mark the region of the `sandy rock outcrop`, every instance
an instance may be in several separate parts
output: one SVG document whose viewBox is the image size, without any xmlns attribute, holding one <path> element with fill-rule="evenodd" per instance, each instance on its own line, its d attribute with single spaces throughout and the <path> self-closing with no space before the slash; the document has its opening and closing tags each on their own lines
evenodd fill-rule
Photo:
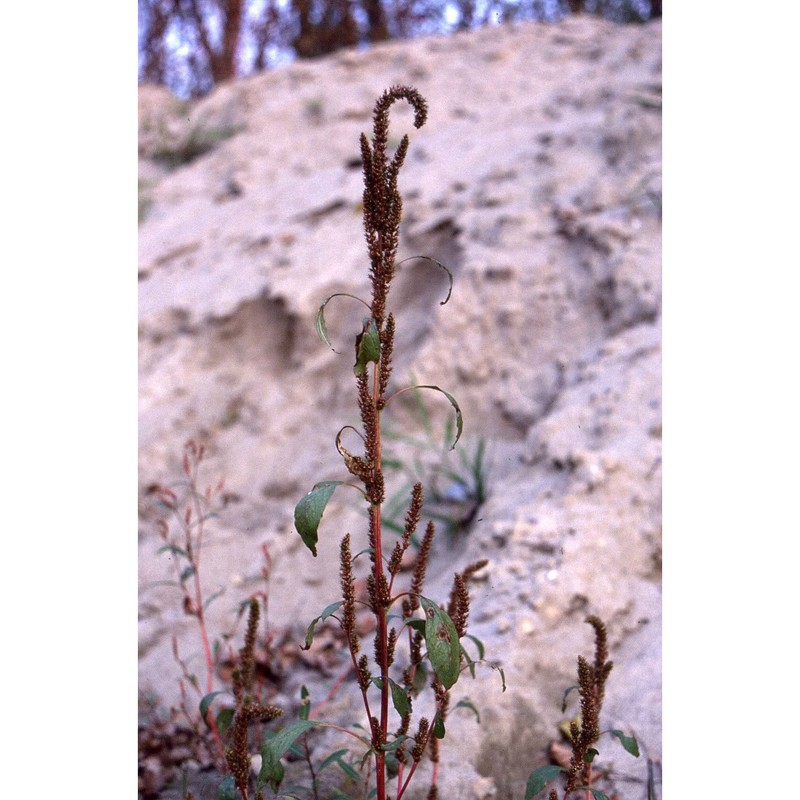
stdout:
<svg viewBox="0 0 800 800">
<path fill-rule="evenodd" d="M 443 746 L 442 797 L 521 798 L 529 771 L 545 762 L 548 742 L 556 737 L 563 690 L 574 682 L 576 656 L 593 650 L 586 614 L 597 613 L 608 623 L 613 668 L 604 713 L 609 726 L 635 732 L 647 757 L 660 760 L 661 512 L 661 294 L 661 22 L 622 27 L 591 18 L 569 18 L 561 23 L 506 26 L 343 53 L 235 82 L 190 105 L 149 87 L 140 89 L 140 467 L 140 685 L 172 703 L 178 691 L 170 638 L 176 633 L 182 653 L 199 663 L 193 620 L 183 615 L 154 523 L 160 512 L 151 488 L 180 478 L 182 445 L 190 437 L 208 444 L 208 481 L 225 475 L 226 505 L 210 531 L 203 566 L 207 592 L 226 591 L 209 609 L 210 625 L 229 628 L 232 608 L 261 585 L 261 543 L 271 552 L 270 618 L 275 625 L 303 627 L 338 595 L 337 552 L 342 533 L 363 536 L 364 520 L 345 500 L 334 500 L 326 513 L 317 559 L 312 558 L 292 528 L 293 505 L 316 481 L 345 477 L 333 440 L 340 427 L 357 419 L 350 338 L 361 322 L 358 303 L 329 304 L 326 320 L 338 357 L 317 340 L 312 323 L 319 304 L 333 292 L 366 293 L 366 255 L 360 219 L 361 183 L 358 136 L 369 131 L 376 96 L 395 82 L 415 85 L 429 102 L 429 123 L 417 132 L 403 103 L 391 109 L 391 143 L 408 131 L 412 143 L 400 180 L 404 209 L 399 258 L 423 254 L 446 263 L 456 279 L 450 302 L 440 306 L 449 286 L 444 272 L 420 260 L 402 264 L 390 300 L 398 318 L 394 381 L 438 384 L 456 396 L 463 410 L 466 453 L 486 438 L 488 495 L 468 529 L 439 539 L 429 572 L 431 597 L 446 599 L 453 572 L 484 556 L 491 563 L 473 591 L 472 631 L 504 667 L 507 691 L 489 668 L 457 684 L 453 700 L 468 696 L 481 711 L 480 727 L 469 710 L 455 713 L 451 724 L 466 731 L 456 747 Z M 645 759 L 634 760 L 612 741 L 600 751 L 617 776 L 646 777 Z M 451 408 L 433 394 L 428 405 L 435 426 L 442 426 Z"/>
</svg>

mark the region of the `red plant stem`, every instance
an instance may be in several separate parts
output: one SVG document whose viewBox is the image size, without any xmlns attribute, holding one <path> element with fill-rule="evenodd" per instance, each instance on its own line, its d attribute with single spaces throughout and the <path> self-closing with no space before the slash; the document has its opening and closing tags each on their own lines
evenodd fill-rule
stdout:
<svg viewBox="0 0 800 800">
<path fill-rule="evenodd" d="M 419 762 L 414 762 L 410 770 L 405 782 L 402 786 L 398 791 L 397 800 L 401 800 L 402 797 L 406 790 L 417 767 Z M 401 775 L 399 772 L 398 778 L 398 782 L 400 781 Z"/>
<path fill-rule="evenodd" d="M 194 580 L 195 588 L 195 607 L 201 634 L 207 669 L 207 679 L 206 694 L 210 694 L 213 690 L 214 663 L 209 641 L 204 611 L 201 585 L 200 580 L 200 557 L 202 550 L 202 541 L 204 529 L 204 523 L 202 509 L 197 492 L 194 472 L 191 477 L 192 496 L 194 500 L 198 523 L 198 531 L 197 546 L 193 555 Z M 209 707 L 205 720 L 211 729 L 222 763 L 225 763 L 224 748 L 218 728 Z M 191 530 L 187 529 L 187 535 L 191 538 Z"/>
<path fill-rule="evenodd" d="M 382 605 L 376 608 L 378 632 L 378 652 L 381 677 L 381 709 L 380 724 L 382 743 L 386 741 L 388 728 L 388 707 L 389 691 L 387 642 L 388 638 L 387 623 L 387 610 Z M 375 540 L 374 573 L 376 588 L 382 584 L 383 566 L 381 524 L 381 503 L 372 506 L 373 526 Z M 381 470 L 381 437 L 380 412 L 378 408 L 380 361 L 374 366 L 373 379 L 373 400 L 376 416 L 376 439 L 374 475 Z M 385 751 L 377 750 L 375 758 L 376 768 L 377 800 L 386 800 L 385 771 Z"/>
<path fill-rule="evenodd" d="M 397 798 L 396 800 L 400 800 L 405 792 L 418 765 L 420 762 L 415 761 L 412 766 L 406 779 L 398 791 Z M 438 762 L 433 764 L 434 770 L 434 776 L 431 782 L 435 784 L 436 780 L 436 776 L 438 769 Z M 402 765 L 401 763 L 398 773 L 398 784 L 401 784 L 402 774 Z M 425 743 L 426 748 L 431 735 L 430 728 Z"/>
</svg>

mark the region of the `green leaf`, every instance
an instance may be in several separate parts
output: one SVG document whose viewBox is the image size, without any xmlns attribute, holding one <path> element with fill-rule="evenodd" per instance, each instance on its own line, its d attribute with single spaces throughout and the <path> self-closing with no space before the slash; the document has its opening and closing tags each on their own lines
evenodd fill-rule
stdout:
<svg viewBox="0 0 800 800">
<path fill-rule="evenodd" d="M 404 688 L 398 685 L 395 681 L 390 678 L 389 680 L 393 705 L 395 709 L 402 718 L 409 714 L 411 710 L 409 698 Z"/>
<path fill-rule="evenodd" d="M 324 620 L 331 615 L 344 604 L 343 600 L 328 605 L 318 617 L 314 618 L 308 627 L 305 639 L 305 646 L 301 646 L 301 650 L 308 650 L 310 647 L 313 641 L 315 627 L 317 623 Z"/>
<path fill-rule="evenodd" d="M 460 650 L 461 654 L 465 660 L 471 676 L 474 680 L 475 676 L 475 662 L 469 655 L 465 648 L 460 644 Z"/>
<path fill-rule="evenodd" d="M 562 703 L 561 710 L 563 714 L 566 711 L 568 696 L 572 691 L 580 688 L 579 684 L 575 684 L 567 688 L 564 693 Z"/>
<path fill-rule="evenodd" d="M 319 308 L 315 317 L 315 329 L 319 337 L 329 348 L 335 352 L 337 352 L 330 341 L 328 336 L 327 329 L 324 318 L 324 309 L 325 305 L 328 301 L 326 300 Z"/>
<path fill-rule="evenodd" d="M 329 340 L 326 326 L 324 318 L 324 309 L 328 302 L 335 297 L 342 296 L 350 297 L 357 300 L 369 308 L 369 306 L 366 302 L 354 295 L 341 292 L 343 293 L 335 293 L 331 295 L 322 303 L 317 312 L 315 319 L 315 329 L 320 339 L 335 352 L 337 352 Z"/>
<path fill-rule="evenodd" d="M 465 637 L 473 641 L 476 645 L 478 649 L 478 655 L 481 662 L 485 657 L 485 649 L 482 641 L 473 635 L 469 634 L 466 634 Z"/>
<path fill-rule="evenodd" d="M 279 759 L 275 758 L 269 750 L 267 756 L 262 755 L 262 765 L 257 780 L 257 789 L 262 789 L 267 783 L 271 786 L 276 794 L 278 793 L 285 774 L 285 770 Z"/>
<path fill-rule="evenodd" d="M 218 788 L 216 800 L 236 800 L 236 791 L 235 780 L 233 776 L 229 775 L 221 783 Z"/>
<path fill-rule="evenodd" d="M 360 556 L 364 554 L 370 554 L 374 553 L 374 548 L 368 547 L 361 550 L 352 557 L 353 562 Z"/>
<path fill-rule="evenodd" d="M 363 329 L 356 339 L 356 363 L 354 366 L 354 374 L 358 377 L 364 374 L 366 370 L 366 364 L 370 362 L 376 363 L 380 360 L 381 350 L 380 339 L 374 318 L 364 318 L 363 323 Z"/>
<path fill-rule="evenodd" d="M 318 539 L 318 528 L 326 506 L 336 487 L 342 484 L 342 481 L 325 481 L 316 484 L 297 504 L 294 513 L 295 527 L 303 541 L 315 557 L 317 556 L 316 546 Z"/>
<path fill-rule="evenodd" d="M 326 757 L 320 765 L 317 770 L 317 774 L 321 773 L 322 771 L 330 765 L 337 762 L 343 755 L 350 751 L 346 748 L 338 750 Z"/>
<path fill-rule="evenodd" d="M 414 618 L 410 618 L 404 622 L 404 624 L 421 633 L 424 634 L 426 625 L 425 620 Z"/>
<path fill-rule="evenodd" d="M 280 760 L 291 747 L 297 738 L 318 724 L 315 720 L 297 720 L 289 725 L 273 737 L 268 739 L 265 737 L 261 748 L 262 764 L 257 780 L 257 788 L 261 789 L 268 783 L 277 794 L 284 776 L 284 769 Z"/>
<path fill-rule="evenodd" d="M 448 392 L 435 385 L 419 385 L 419 386 L 412 387 L 416 389 L 430 389 L 438 391 L 446 396 L 455 410 L 456 414 L 456 436 L 454 442 L 449 449 L 454 450 L 463 430 L 463 419 L 461 410 L 455 398 Z"/>
<path fill-rule="evenodd" d="M 480 724 L 480 715 L 476 707 L 472 703 L 472 702 L 465 699 L 460 701 L 454 706 L 454 710 L 460 707 L 464 707 L 472 710 L 476 717 L 478 724 Z"/>
<path fill-rule="evenodd" d="M 398 266 L 407 261 L 418 259 L 425 260 L 435 264 L 447 273 L 449 280 L 449 289 L 446 298 L 442 301 L 440 301 L 440 305 L 444 305 L 449 301 L 453 287 L 453 276 L 450 270 L 441 262 L 431 257 L 423 255 L 418 255 L 405 258 L 396 264 Z"/>
<path fill-rule="evenodd" d="M 215 721 L 219 732 L 222 736 L 228 730 L 233 720 L 235 713 L 235 708 L 225 708 L 218 713 Z"/>
<path fill-rule="evenodd" d="M 432 731 L 434 736 L 439 739 L 443 739 L 445 736 L 445 730 L 444 719 L 440 710 L 437 710 L 432 727 Z"/>
<path fill-rule="evenodd" d="M 213 593 L 204 601 L 203 606 L 204 610 L 208 608 L 212 601 L 216 599 L 220 596 L 224 594 L 225 590 L 224 588 Z"/>
<path fill-rule="evenodd" d="M 201 700 L 199 706 L 201 718 L 206 722 L 208 726 L 207 717 L 208 711 L 215 698 L 219 695 L 225 693 L 225 691 L 221 690 L 212 692 L 204 696 Z"/>
<path fill-rule="evenodd" d="M 182 584 L 191 577 L 195 574 L 195 570 L 193 566 L 187 566 L 182 572 L 179 579 L 181 584 Z"/>
<path fill-rule="evenodd" d="M 373 752 L 375 752 L 371 746 L 365 753 L 361 760 L 360 769 L 363 770 L 366 763 Z"/>
<path fill-rule="evenodd" d="M 164 552 L 168 552 L 188 558 L 188 555 L 185 550 L 176 545 L 172 544 L 167 544 L 158 549 L 157 554 L 160 554 Z"/>
<path fill-rule="evenodd" d="M 618 738 L 624 749 L 635 757 L 639 757 L 640 754 L 637 741 L 634 737 L 625 735 L 621 730 L 612 730 L 608 732 Z"/>
<path fill-rule="evenodd" d="M 562 772 L 567 772 L 564 768 L 554 765 L 545 765 L 533 771 L 529 776 L 526 787 L 525 800 L 530 800 L 544 789 L 547 783 L 553 780 Z"/>
<path fill-rule="evenodd" d="M 299 718 L 302 720 L 307 720 L 309 716 L 311 708 L 309 697 L 309 693 L 307 687 L 303 685 L 300 692 L 301 700 L 301 706 L 299 712 Z"/>
<path fill-rule="evenodd" d="M 382 745 L 381 750 L 386 752 L 390 752 L 395 750 L 405 741 L 410 738 L 407 735 L 401 734 L 393 740 Z"/>
<path fill-rule="evenodd" d="M 348 777 L 352 780 L 356 782 L 360 781 L 362 776 L 349 764 L 340 757 L 336 762 L 337 764 Z"/>
<path fill-rule="evenodd" d="M 449 615 L 435 603 L 424 597 L 420 596 L 420 600 L 426 616 L 425 625 L 425 635 L 428 657 L 438 678 L 446 689 L 450 689 L 457 681 L 459 674 L 461 653 L 457 630 Z"/>
<path fill-rule="evenodd" d="M 588 749 L 584 757 L 584 763 L 591 763 L 598 754 L 599 756 L 599 751 L 594 748 L 588 748 Z"/>
<path fill-rule="evenodd" d="M 596 800 L 609 800 L 608 796 L 602 792 L 596 789 L 589 787 L 582 786 L 577 788 L 580 790 L 589 790 Z"/>
</svg>

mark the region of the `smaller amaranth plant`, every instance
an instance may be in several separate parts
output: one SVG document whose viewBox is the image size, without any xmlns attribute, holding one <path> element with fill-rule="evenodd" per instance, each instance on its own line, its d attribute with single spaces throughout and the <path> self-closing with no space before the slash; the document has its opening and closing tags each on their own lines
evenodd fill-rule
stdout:
<svg viewBox="0 0 800 800">
<path fill-rule="evenodd" d="M 578 684 L 570 687 L 565 692 L 562 711 L 566 710 L 567 696 L 576 688 L 580 696 L 580 721 L 574 720 L 569 723 L 569 736 L 572 752 L 568 767 L 556 765 L 546 765 L 533 771 L 528 778 L 524 800 L 529 800 L 544 790 L 547 784 L 564 773 L 566 777 L 563 800 L 575 792 L 584 791 L 586 800 L 609 800 L 605 794 L 591 786 L 594 758 L 600 754 L 595 746 L 600 736 L 606 733 L 618 738 L 625 750 L 635 757 L 639 756 L 638 743 L 634 737 L 625 735 L 621 730 L 600 731 L 600 717 L 607 679 L 613 667 L 613 662 L 608 661 L 607 631 L 605 625 L 597 616 L 591 615 L 585 619 L 595 630 L 595 651 L 593 663 L 578 655 Z M 559 800 L 558 791 L 553 787 L 548 796 L 548 800 Z"/>
<path fill-rule="evenodd" d="M 257 635 L 262 603 L 266 614 L 271 563 L 268 547 L 262 544 L 261 551 L 266 563 L 261 571 L 266 587 L 240 604 L 236 619 L 237 626 L 244 612 L 248 611 L 244 645 L 236 654 L 231 644 L 236 628 L 213 638 L 206 618 L 209 605 L 223 594 L 223 589 L 206 597 L 201 574 L 202 557 L 208 533 L 207 525 L 226 501 L 223 479 L 201 488 L 200 474 L 206 455 L 206 446 L 191 440 L 185 443 L 182 462 L 183 478 L 168 487 L 154 486 L 152 490 L 169 515 L 156 521 L 163 544 L 158 552 L 168 554 L 174 565 L 184 613 L 195 618 L 203 655 L 202 661 L 204 674 L 200 677 L 178 650 L 177 637 L 172 638 L 173 655 L 181 670 L 179 682 L 181 697 L 180 713 L 194 732 L 194 746 L 204 748 L 219 771 L 230 773 L 220 785 L 219 800 L 237 797 L 249 800 L 251 728 L 255 727 L 254 736 L 260 741 L 260 725 L 276 718 L 282 710 L 265 702 L 275 688 L 264 684 L 264 674 L 256 686 L 256 672 L 272 666 L 271 633 L 261 640 L 260 660 L 256 658 Z M 189 686 L 197 693 L 198 705 L 189 702 Z M 221 703 L 223 696 L 231 696 L 235 705 Z M 229 679 L 223 673 L 232 666 Z M 198 750 L 198 758 L 204 762 L 205 756 Z M 227 688 L 216 689 L 221 684 Z"/>
<path fill-rule="evenodd" d="M 248 620 L 244 646 L 240 650 L 241 662 L 234 670 L 232 676 L 235 707 L 229 727 L 229 745 L 225 750 L 225 758 L 231 773 L 220 786 L 218 797 L 232 797 L 236 795 L 231 791 L 234 786 L 241 794 L 242 800 L 248 800 L 251 765 L 248 736 L 250 727 L 258 723 L 265 723 L 278 717 L 283 713 L 282 709 L 261 702 L 253 689 L 255 670 L 254 652 L 259 615 L 259 604 L 255 598 L 250 598 Z M 255 800 L 263 800 L 264 795 L 262 790 L 258 790 L 255 795 Z M 213 694 L 204 698 L 203 703 L 210 703 L 213 698 Z"/>
<path fill-rule="evenodd" d="M 203 652 L 205 675 L 203 683 L 180 656 L 176 636 L 172 639 L 173 654 L 181 669 L 183 677 L 180 682 L 183 711 L 187 719 L 193 722 L 193 716 L 187 707 L 186 684 L 191 685 L 200 697 L 213 693 L 219 647 L 218 643 L 212 644 L 206 619 L 207 608 L 220 594 L 204 597 L 201 575 L 201 561 L 208 520 L 214 516 L 213 505 L 224 489 L 224 482 L 221 478 L 215 485 L 209 485 L 202 491 L 199 486 L 199 472 L 206 453 L 205 446 L 190 440 L 184 445 L 183 464 L 184 480 L 174 488 L 159 486 L 154 489 L 162 505 L 172 513 L 173 526 L 164 518 L 157 521 L 160 536 L 164 543 L 158 553 L 169 553 L 175 565 L 178 585 L 182 594 L 182 605 L 184 613 L 196 619 Z M 206 709 L 201 709 L 203 719 L 211 730 L 213 736 L 216 761 L 220 764 L 224 761 L 224 747 L 216 721 Z"/>
</svg>

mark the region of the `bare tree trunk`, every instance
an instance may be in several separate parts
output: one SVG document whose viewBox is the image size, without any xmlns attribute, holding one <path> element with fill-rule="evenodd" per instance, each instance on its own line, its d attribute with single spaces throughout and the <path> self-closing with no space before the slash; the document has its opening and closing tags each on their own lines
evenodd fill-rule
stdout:
<svg viewBox="0 0 800 800">
<path fill-rule="evenodd" d="M 386 14 L 381 0 L 362 0 L 361 4 L 363 9 L 367 16 L 368 24 L 368 40 L 372 43 L 389 40 L 389 35 Z"/>
<path fill-rule="evenodd" d="M 222 20 L 223 34 L 220 48 L 216 49 L 211 41 L 207 24 L 197 0 L 188 0 L 188 4 L 183 8 L 184 16 L 188 18 L 196 32 L 210 68 L 212 82 L 217 83 L 229 80 L 236 76 L 236 63 L 243 10 L 243 0 L 217 0 L 218 9 Z"/>
<path fill-rule="evenodd" d="M 254 71 L 261 71 L 266 70 L 266 51 L 269 44 L 274 43 L 276 38 L 280 40 L 284 38 L 280 28 L 281 15 L 274 0 L 269 0 L 264 9 L 262 17 L 254 27 L 253 33 L 256 46 L 256 56 L 254 62 Z"/>
<path fill-rule="evenodd" d="M 304 58 L 318 57 L 358 43 L 359 37 L 357 26 L 353 17 L 351 0 L 292 0 L 292 6 L 299 23 L 299 32 L 291 44 L 298 56 Z M 315 2 L 320 4 L 316 7 L 322 12 L 316 16 L 322 18 L 318 23 L 311 20 Z"/>
<path fill-rule="evenodd" d="M 227 81 L 237 76 L 237 58 L 241 26 L 244 9 L 242 0 L 221 0 L 221 9 L 223 13 L 224 23 L 222 49 L 219 55 L 217 70 L 213 77 L 216 82 Z"/>
<path fill-rule="evenodd" d="M 144 55 L 144 64 L 142 72 L 142 81 L 147 83 L 162 84 L 166 83 L 167 71 L 165 48 L 165 35 L 170 22 L 170 15 L 168 11 L 159 0 L 147 0 L 144 4 L 148 11 L 148 18 L 146 31 L 142 47 Z"/>
</svg>

